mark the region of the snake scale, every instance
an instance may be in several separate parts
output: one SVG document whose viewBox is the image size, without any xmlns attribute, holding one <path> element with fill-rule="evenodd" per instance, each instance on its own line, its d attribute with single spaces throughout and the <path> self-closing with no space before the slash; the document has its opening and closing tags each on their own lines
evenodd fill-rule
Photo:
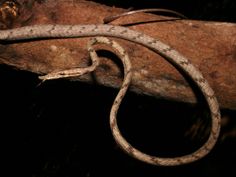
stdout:
<svg viewBox="0 0 236 177">
<path fill-rule="evenodd" d="M 218 138 L 220 130 L 220 122 L 221 118 L 218 103 L 213 91 L 206 80 L 205 80 L 200 71 L 193 66 L 188 59 L 183 56 L 178 52 L 167 45 L 161 42 L 157 39 L 155 39 L 144 34 L 121 26 L 105 25 L 104 24 L 98 25 L 39 25 L 22 27 L 8 30 L 0 30 L 0 41 L 16 41 L 40 38 L 58 38 L 95 37 L 95 39 L 90 44 L 89 49 L 90 55 L 94 63 L 92 65 L 89 71 L 85 69 L 81 74 L 94 70 L 99 63 L 96 59 L 97 57 L 92 45 L 98 43 L 104 43 L 109 45 L 120 53 L 122 61 L 124 65 L 124 80 L 119 92 L 113 103 L 110 114 L 110 127 L 115 140 L 120 147 L 127 153 L 133 157 L 149 164 L 165 166 L 172 166 L 186 164 L 200 159 L 209 153 L 214 146 Z M 144 153 L 140 151 L 127 142 L 125 138 L 122 135 L 118 128 L 116 116 L 122 100 L 129 86 L 132 76 L 131 65 L 128 57 L 126 51 L 115 42 L 105 37 L 113 37 L 130 41 L 145 46 L 163 57 L 168 61 L 186 73 L 197 85 L 203 94 L 208 104 L 211 116 L 211 130 L 208 139 L 202 147 L 190 154 L 178 157 L 168 158 L 152 156 Z M 53 79 L 53 73 L 42 77 L 41 79 Z M 64 72 L 60 73 L 63 77 Z M 106 36 L 104 37 L 96 38 L 100 36 Z M 55 74 L 55 78 L 59 77 Z"/>
</svg>

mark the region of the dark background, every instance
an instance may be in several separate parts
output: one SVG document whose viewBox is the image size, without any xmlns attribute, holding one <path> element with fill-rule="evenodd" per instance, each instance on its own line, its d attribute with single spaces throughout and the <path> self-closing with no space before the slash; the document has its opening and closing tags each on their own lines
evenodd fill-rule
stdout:
<svg viewBox="0 0 236 177">
<path fill-rule="evenodd" d="M 118 7 L 127 8 L 141 9 L 144 8 L 164 8 L 174 10 L 179 12 L 185 15 L 191 19 L 202 20 L 220 21 L 231 22 L 235 22 L 236 20 L 236 2 L 233 0 L 124 0 L 126 1 L 118 0 L 94 0 L 97 2 L 103 3 L 111 6 L 113 5 Z"/>
<path fill-rule="evenodd" d="M 217 145 L 208 156 L 197 162 L 187 165 L 176 167 L 157 167 L 145 164 L 130 157 L 119 149 L 114 141 L 109 128 L 109 111 L 118 90 L 101 86 L 63 80 L 50 81 L 40 85 L 36 75 L 28 72 L 17 71 L 5 66 L 0 66 L 1 118 L 2 133 L 1 144 L 2 149 L 1 154 L 2 165 L 4 164 L 1 176 L 12 176 L 15 172 L 17 176 L 46 177 L 72 177 L 107 176 L 111 177 L 126 176 L 148 176 L 171 177 L 178 176 L 203 177 L 207 176 L 222 177 L 234 177 L 236 164 L 236 146 L 235 137 L 223 135 L 235 129 L 236 111 L 222 110 L 222 114 L 227 117 L 228 122 L 223 129 Z M 192 106 L 186 104 L 154 99 L 150 97 L 128 93 L 122 105 L 118 115 L 119 125 L 124 136 L 135 146 L 150 154 L 171 157 L 191 152 L 199 147 L 205 140 L 205 130 L 195 135 L 190 130 L 193 125 L 200 121 L 200 125 L 208 127 L 207 120 L 209 116 L 207 111 L 200 105 Z M 99 2 L 126 8 L 165 8 L 178 11 L 193 19 L 235 22 L 236 18 L 235 12 L 236 4 L 235 0 L 202 0 L 196 1 L 179 0 L 171 1 L 167 0 L 151 1 L 120 0 L 104 1 Z"/>
</svg>

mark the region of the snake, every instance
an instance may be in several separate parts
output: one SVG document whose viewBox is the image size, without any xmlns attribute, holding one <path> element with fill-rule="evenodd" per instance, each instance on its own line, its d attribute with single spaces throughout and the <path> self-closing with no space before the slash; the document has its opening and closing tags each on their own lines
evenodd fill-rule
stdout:
<svg viewBox="0 0 236 177">
<path fill-rule="evenodd" d="M 143 9 L 133 10 L 129 11 L 114 15 L 110 16 L 104 18 L 103 21 L 106 25 L 107 24 L 113 21 L 122 17 L 135 14 L 140 13 L 152 12 L 156 12 L 161 13 L 159 12 L 169 13 L 177 16 L 178 17 L 185 19 L 187 19 L 187 17 L 180 13 L 172 10 L 159 8 L 153 8 L 151 9 Z"/>
<path fill-rule="evenodd" d="M 90 42 L 88 49 L 93 63 L 88 70 L 84 70 L 80 72 L 82 74 L 88 72 L 93 71 L 99 63 L 95 51 L 92 46 L 100 43 L 104 43 L 109 45 L 120 53 L 122 62 L 124 66 L 124 80 L 111 108 L 110 115 L 110 126 L 114 139 L 121 149 L 129 155 L 139 160 L 149 164 L 160 166 L 174 166 L 186 164 L 199 160 L 207 155 L 214 147 L 220 134 L 221 122 L 220 108 L 216 97 L 213 90 L 201 73 L 189 60 L 173 48 L 157 39 L 149 36 L 141 32 L 130 29 L 125 27 L 105 24 L 65 25 L 56 24 L 56 25 L 49 24 L 47 25 L 37 25 L 27 26 L 4 30 L 0 30 L 0 43 L 5 41 L 18 42 L 24 40 L 32 40 L 40 38 L 42 39 L 49 38 L 71 38 L 92 37 L 96 38 Z M 189 154 L 176 157 L 161 157 L 150 155 L 141 151 L 133 146 L 124 138 L 117 125 L 117 113 L 128 88 L 129 87 L 132 75 L 132 68 L 126 51 L 117 43 L 108 39 L 108 37 L 112 37 L 130 41 L 143 46 L 153 51 L 163 57 L 170 63 L 187 74 L 198 87 L 204 96 L 208 106 L 211 118 L 211 128 L 208 139 L 206 141 L 199 149 Z M 58 73 L 56 72 L 49 75 L 41 76 L 44 80 L 57 78 L 58 74 L 65 77 L 68 75 L 62 71 Z M 74 72 L 69 72 L 68 76 L 73 76 Z"/>
</svg>

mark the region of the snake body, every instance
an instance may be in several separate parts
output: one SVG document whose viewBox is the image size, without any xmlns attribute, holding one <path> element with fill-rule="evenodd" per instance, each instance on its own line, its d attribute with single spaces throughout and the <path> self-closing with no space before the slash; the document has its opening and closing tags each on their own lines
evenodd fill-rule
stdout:
<svg viewBox="0 0 236 177">
<path fill-rule="evenodd" d="M 186 164 L 200 159 L 209 153 L 214 146 L 218 138 L 220 130 L 220 122 L 221 118 L 218 103 L 213 91 L 206 80 L 205 80 L 200 71 L 193 66 L 188 59 L 183 56 L 178 52 L 167 45 L 161 42 L 157 39 L 155 39 L 144 34 L 124 27 L 109 25 L 36 25 L 34 26 L 29 26 L 8 30 L 0 30 L 0 41 L 8 41 L 23 40 L 41 38 L 56 38 L 93 37 L 100 36 L 122 38 L 120 39 L 128 40 L 135 43 L 140 44 L 154 51 L 185 72 L 197 85 L 202 92 L 208 104 L 211 116 L 211 131 L 208 139 L 203 146 L 193 153 L 183 156 L 171 158 L 165 158 L 148 155 L 140 151 L 127 142 L 118 129 L 116 116 L 122 100 L 130 84 L 132 74 L 130 62 L 126 52 L 115 42 L 106 38 L 96 38 L 90 45 L 89 50 L 91 58 L 97 58 L 92 46 L 97 43 L 104 43 L 109 45 L 113 48 L 118 50 L 121 55 L 121 59 L 124 65 L 124 81 L 118 94 L 115 99 L 110 112 L 110 127 L 115 140 L 120 147 L 127 153 L 133 157 L 149 164 L 165 166 L 172 166 Z M 99 63 L 96 59 L 89 71 L 85 70 L 80 73 L 82 74 L 94 70 Z M 42 76 L 42 79 L 51 79 L 56 78 L 59 76 L 55 73 L 51 75 Z M 60 75 L 67 74 L 62 72 L 61 71 Z"/>
</svg>

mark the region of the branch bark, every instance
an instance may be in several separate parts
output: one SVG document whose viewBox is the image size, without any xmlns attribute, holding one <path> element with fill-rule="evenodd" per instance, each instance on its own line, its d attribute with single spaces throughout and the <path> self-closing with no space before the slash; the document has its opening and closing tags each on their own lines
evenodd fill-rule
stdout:
<svg viewBox="0 0 236 177">
<path fill-rule="evenodd" d="M 215 91 L 221 107 L 236 110 L 236 24 L 228 23 L 208 22 L 189 20 L 176 20 L 176 18 L 140 13 L 115 20 L 112 24 L 117 25 L 124 25 L 134 30 L 141 31 L 164 42 L 177 50 L 185 56 L 197 67 L 198 67 Z M 28 41 L 20 42 L 16 43 L 0 44 L 0 64 L 5 64 L 21 70 L 25 70 L 39 74 L 45 74 L 54 71 L 78 67 L 86 67 L 89 63 L 89 58 L 86 47 L 89 38 L 59 39 Z M 162 58 L 153 52 L 139 45 L 119 39 L 115 39 L 125 48 L 130 56 L 133 67 L 134 74 L 131 89 L 138 93 L 150 95 L 155 97 L 191 103 L 195 103 L 197 100 L 191 86 L 176 69 Z M 22 0 L 18 6 L 20 13 L 17 17 L 11 19 L 11 23 L 1 18 L 2 23 L 8 28 L 37 24 L 99 24 L 103 23 L 103 18 L 112 15 L 126 11 L 123 9 L 109 7 L 88 1 L 61 1 L 58 3 L 52 0 L 46 1 L 26 1 Z M 102 63 L 93 75 L 88 75 L 75 79 L 86 82 L 95 82 L 106 86 L 115 87 L 119 87 L 122 80 L 121 68 L 113 62 L 107 55 L 103 55 Z"/>
</svg>

